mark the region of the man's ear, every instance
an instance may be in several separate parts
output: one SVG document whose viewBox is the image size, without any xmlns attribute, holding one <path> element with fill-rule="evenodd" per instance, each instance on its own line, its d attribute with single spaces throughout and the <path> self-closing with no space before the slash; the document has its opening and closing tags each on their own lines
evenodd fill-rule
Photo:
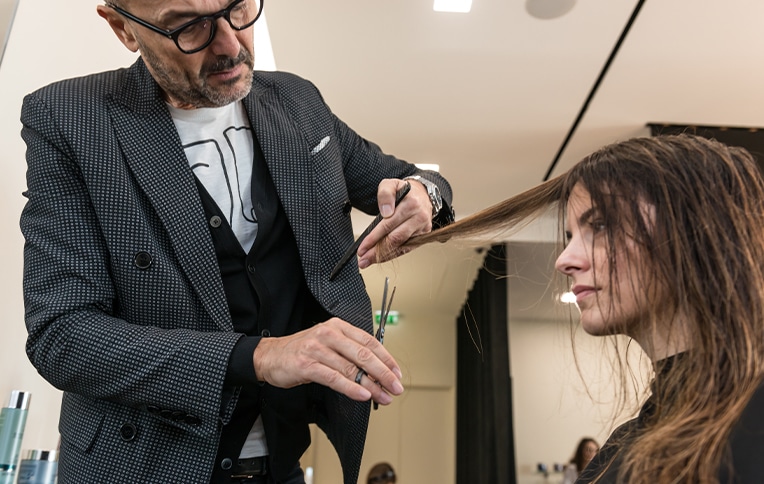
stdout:
<svg viewBox="0 0 764 484">
<path fill-rule="evenodd" d="M 139 46 L 132 29 L 132 25 L 130 25 L 126 22 L 125 18 L 112 8 L 105 5 L 97 5 L 97 11 L 98 15 L 105 19 L 119 39 L 131 52 L 136 52 L 139 50 Z"/>
</svg>

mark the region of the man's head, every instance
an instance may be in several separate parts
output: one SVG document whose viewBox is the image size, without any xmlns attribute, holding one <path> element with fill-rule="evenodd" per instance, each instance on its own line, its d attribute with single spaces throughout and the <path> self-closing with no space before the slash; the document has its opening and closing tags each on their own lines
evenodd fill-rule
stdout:
<svg viewBox="0 0 764 484">
<path fill-rule="evenodd" d="M 123 44 L 134 53 L 139 50 L 149 70 L 164 92 L 168 103 L 179 108 L 219 107 L 241 99 L 249 93 L 254 65 L 254 46 L 252 25 L 261 13 L 262 0 L 169 0 L 157 4 L 148 0 L 116 0 L 97 7 L 99 15 L 105 19 Z"/>
</svg>

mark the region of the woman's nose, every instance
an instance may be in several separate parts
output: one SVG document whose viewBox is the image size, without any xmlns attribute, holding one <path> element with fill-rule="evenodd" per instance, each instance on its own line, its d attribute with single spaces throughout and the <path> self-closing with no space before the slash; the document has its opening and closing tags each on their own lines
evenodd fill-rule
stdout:
<svg viewBox="0 0 764 484">
<path fill-rule="evenodd" d="M 571 239 L 556 260 L 555 267 L 558 271 L 566 275 L 570 275 L 579 270 L 585 269 L 588 264 L 587 259 L 576 239 Z"/>
</svg>

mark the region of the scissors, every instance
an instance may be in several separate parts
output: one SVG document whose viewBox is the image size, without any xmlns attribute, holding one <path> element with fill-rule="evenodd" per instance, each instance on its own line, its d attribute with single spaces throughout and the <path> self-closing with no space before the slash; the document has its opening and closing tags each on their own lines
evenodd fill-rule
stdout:
<svg viewBox="0 0 764 484">
<path fill-rule="evenodd" d="M 330 281 L 334 280 L 348 262 L 356 255 L 358 248 L 363 241 L 376 226 L 381 222 L 383 218 L 381 214 L 378 214 L 358 238 L 346 251 L 334 267 L 329 278 Z M 406 184 L 396 192 L 396 197 L 395 204 L 398 205 L 409 192 L 411 187 L 409 182 L 406 182 Z"/>
<path fill-rule="evenodd" d="M 385 326 L 389 315 L 396 288 L 394 285 L 388 302 L 387 298 L 389 279 L 387 276 L 385 280 L 383 292 L 382 306 L 380 322 L 375 337 L 382 345 L 384 342 Z M 356 384 L 360 384 L 362 377 L 367 374 L 364 369 L 359 369 L 355 379 Z M 374 401 L 374 409 L 378 409 L 378 403 Z"/>
</svg>

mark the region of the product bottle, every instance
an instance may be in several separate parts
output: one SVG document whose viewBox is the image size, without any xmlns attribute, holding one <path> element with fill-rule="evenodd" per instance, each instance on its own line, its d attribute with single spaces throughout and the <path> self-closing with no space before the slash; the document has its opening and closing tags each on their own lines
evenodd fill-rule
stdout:
<svg viewBox="0 0 764 484">
<path fill-rule="evenodd" d="M 25 454 L 19 466 L 17 484 L 55 484 L 57 478 L 58 452 L 54 450 L 30 450 L 25 452 Z"/>
<path fill-rule="evenodd" d="M 0 409 L 0 484 L 13 484 L 15 479 L 23 435 L 31 393 L 15 390 L 11 394 L 9 406 Z"/>
</svg>

